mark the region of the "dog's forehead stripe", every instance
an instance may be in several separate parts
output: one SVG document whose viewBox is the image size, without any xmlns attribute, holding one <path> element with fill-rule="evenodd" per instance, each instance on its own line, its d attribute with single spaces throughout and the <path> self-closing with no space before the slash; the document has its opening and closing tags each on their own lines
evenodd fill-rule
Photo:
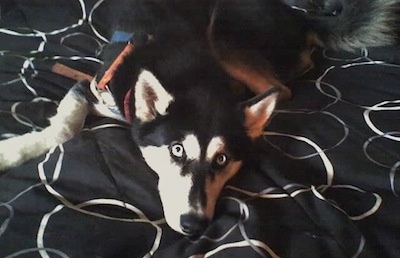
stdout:
<svg viewBox="0 0 400 258">
<path fill-rule="evenodd" d="M 196 136 L 192 134 L 188 134 L 188 136 L 187 134 L 182 142 L 182 144 L 185 150 L 187 158 L 193 160 L 200 160 L 201 150 L 200 144 Z"/>
<path fill-rule="evenodd" d="M 206 159 L 210 161 L 214 158 L 215 154 L 218 153 L 222 152 L 225 148 L 225 143 L 223 138 L 221 137 L 216 137 L 212 138 L 208 145 L 206 153 Z"/>
</svg>

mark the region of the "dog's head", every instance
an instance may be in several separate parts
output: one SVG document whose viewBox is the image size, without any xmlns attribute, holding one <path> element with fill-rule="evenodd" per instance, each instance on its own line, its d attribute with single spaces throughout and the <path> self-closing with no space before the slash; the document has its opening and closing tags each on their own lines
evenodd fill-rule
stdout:
<svg viewBox="0 0 400 258">
<path fill-rule="evenodd" d="M 264 127 L 270 117 L 275 105 L 277 97 L 277 92 L 273 92 L 259 96 L 249 101 L 240 104 L 229 97 L 230 92 L 225 92 L 225 96 L 216 96 L 220 90 L 209 90 L 220 85 L 207 85 L 203 87 L 191 85 L 188 90 L 169 92 L 156 77 L 153 73 L 143 69 L 138 77 L 135 87 L 134 100 L 135 110 L 132 133 L 139 147 L 146 162 L 159 176 L 158 187 L 166 220 L 170 227 L 183 234 L 194 236 L 201 234 L 212 219 L 217 199 L 225 183 L 237 173 L 249 151 L 252 140 L 261 135 Z M 211 82 L 204 80 L 203 84 Z"/>
</svg>

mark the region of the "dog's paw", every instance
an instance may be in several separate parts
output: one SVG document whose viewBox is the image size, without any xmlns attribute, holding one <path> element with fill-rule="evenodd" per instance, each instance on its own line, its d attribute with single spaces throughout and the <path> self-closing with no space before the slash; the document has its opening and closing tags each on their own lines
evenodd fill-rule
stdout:
<svg viewBox="0 0 400 258">
<path fill-rule="evenodd" d="M 48 135 L 42 132 L 35 132 L 27 133 L 23 135 L 0 141 L 0 171 L 6 170 L 10 168 L 15 167 L 29 160 L 37 157 L 46 152 L 51 146 L 48 141 Z"/>
<path fill-rule="evenodd" d="M 17 141 L 13 138 L 1 141 L 0 142 L 0 171 L 4 171 L 11 168 L 19 165 L 23 162 L 23 158 L 17 148 L 18 147 L 13 144 Z"/>
</svg>

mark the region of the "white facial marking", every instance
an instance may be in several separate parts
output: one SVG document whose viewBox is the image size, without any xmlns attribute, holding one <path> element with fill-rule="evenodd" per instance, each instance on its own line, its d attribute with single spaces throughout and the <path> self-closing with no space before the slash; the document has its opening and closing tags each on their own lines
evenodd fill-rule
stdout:
<svg viewBox="0 0 400 258">
<path fill-rule="evenodd" d="M 212 180 L 210 176 L 206 178 L 205 192 L 207 197 L 206 207 L 202 207 L 200 201 L 196 204 L 190 205 L 189 197 L 193 184 L 192 176 L 189 172 L 187 176 L 182 176 L 182 165 L 173 159 L 183 157 L 185 153 L 187 160 L 200 160 L 201 154 L 201 146 L 196 136 L 192 134 L 187 134 L 181 142 L 175 142 L 170 146 L 166 145 L 160 146 L 148 146 L 140 148 L 143 156 L 149 166 L 158 174 L 159 178 L 158 187 L 165 217 L 168 225 L 176 231 L 182 233 L 180 222 L 181 215 L 192 213 L 212 219 L 218 197 L 225 184 L 239 169 L 242 162 L 229 160 L 227 156 L 220 157 L 219 155 L 226 153 L 226 148 L 223 137 L 216 137 L 212 138 L 207 147 L 205 161 L 208 162 L 223 162 L 226 166 L 216 173 Z"/>
<path fill-rule="evenodd" d="M 180 223 L 180 219 L 181 215 L 189 213 L 192 209 L 189 203 L 189 194 L 192 187 L 192 179 L 189 175 L 184 177 L 179 175 L 167 175 L 160 177 L 158 185 L 160 197 L 163 207 L 165 218 L 169 226 L 175 230 L 179 232 L 183 233 L 181 229 Z"/>
<path fill-rule="evenodd" d="M 225 145 L 224 141 L 222 137 L 215 137 L 213 138 L 212 138 L 208 145 L 206 155 L 206 159 L 210 162 L 211 162 L 216 154 L 219 153 L 223 152 Z"/>
<path fill-rule="evenodd" d="M 170 146 L 166 145 L 160 146 L 151 146 L 141 147 L 140 149 L 145 160 L 149 167 L 157 173 L 159 177 L 158 187 L 166 221 L 170 227 L 179 232 L 183 233 L 180 226 L 180 216 L 187 213 L 192 212 L 194 207 L 190 207 L 189 200 L 189 194 L 193 184 L 191 176 L 192 175 L 182 176 L 182 166 L 173 159 L 175 157 L 179 158 L 186 154 L 186 158 L 192 160 L 196 160 L 200 159 L 201 150 L 198 139 L 192 134 L 187 134 L 182 141 L 174 143 Z"/>
<path fill-rule="evenodd" d="M 188 134 L 184 139 L 182 142 L 182 144 L 186 153 L 187 157 L 187 159 L 194 160 L 199 160 L 200 158 L 201 152 L 201 148 L 198 139 L 192 134 Z"/>
<path fill-rule="evenodd" d="M 166 173 L 171 174 L 175 174 L 180 172 L 180 167 L 176 164 L 171 161 L 171 158 L 169 148 L 166 144 L 161 146 L 152 146 L 140 147 L 141 152 L 143 157 L 150 168 L 156 172 L 160 176 Z"/>
<path fill-rule="evenodd" d="M 151 146 L 141 147 L 140 149 L 145 160 L 149 167 L 157 173 L 159 177 L 158 187 L 165 218 L 169 226 L 178 232 L 183 233 L 180 227 L 180 216 L 189 212 L 191 209 L 189 205 L 189 193 L 192 186 L 192 180 L 190 176 L 183 177 L 181 174 L 181 166 L 172 160 L 169 146 L 164 145 L 159 147 L 155 146 Z"/>
</svg>

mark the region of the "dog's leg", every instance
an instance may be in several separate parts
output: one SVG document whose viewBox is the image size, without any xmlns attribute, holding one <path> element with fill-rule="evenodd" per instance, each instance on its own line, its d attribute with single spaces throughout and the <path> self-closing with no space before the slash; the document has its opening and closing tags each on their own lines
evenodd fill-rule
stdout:
<svg viewBox="0 0 400 258">
<path fill-rule="evenodd" d="M 52 147 L 65 142 L 73 137 L 82 130 L 85 119 L 89 111 L 89 103 L 85 96 L 86 88 L 88 88 L 88 82 L 81 82 L 73 86 L 61 101 L 57 109 L 56 115 L 50 119 L 50 125 L 40 132 L 33 132 L 5 140 L 0 141 L 0 171 L 19 165 L 31 159 L 42 155 Z"/>
<path fill-rule="evenodd" d="M 262 72 L 258 68 L 253 68 L 249 65 L 245 65 L 244 63 L 236 62 L 230 62 L 220 61 L 220 63 L 227 73 L 234 78 L 239 81 L 245 84 L 253 93 L 258 94 L 262 94 L 275 87 L 279 87 L 281 90 L 280 94 L 279 99 L 282 100 L 290 99 L 292 95 L 291 91 L 288 87 L 284 85 L 270 72 L 266 69 Z"/>
</svg>

